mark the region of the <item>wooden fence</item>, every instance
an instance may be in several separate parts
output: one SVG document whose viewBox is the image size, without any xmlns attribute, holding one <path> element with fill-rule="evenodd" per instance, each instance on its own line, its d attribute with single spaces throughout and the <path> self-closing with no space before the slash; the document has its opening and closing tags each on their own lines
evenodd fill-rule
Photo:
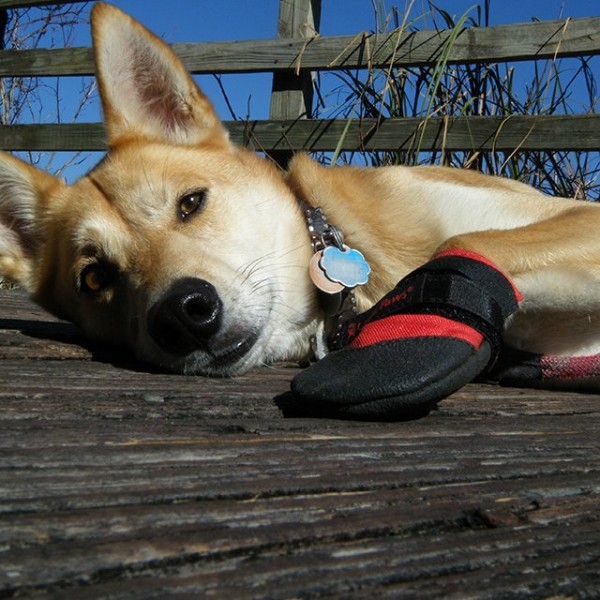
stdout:
<svg viewBox="0 0 600 600">
<path fill-rule="evenodd" d="M 450 34 L 448 30 L 410 32 L 406 31 L 329 37 L 313 34 L 318 28 L 321 0 L 286 0 L 281 2 L 278 37 L 270 40 L 179 44 L 172 46 L 192 73 L 240 73 L 273 72 L 274 81 L 270 120 L 226 121 L 233 140 L 275 154 L 301 149 L 309 151 L 333 151 L 342 140 L 341 150 L 399 150 L 413 147 L 417 135 L 422 151 L 444 148 L 448 150 L 541 150 L 590 151 L 600 149 L 600 115 L 591 114 L 542 116 L 514 115 L 509 118 L 486 116 L 428 119 L 426 129 L 421 118 L 366 119 L 348 122 L 344 119 L 326 120 L 309 118 L 311 99 L 311 73 L 318 71 L 396 66 L 415 67 L 435 64 L 443 54 L 446 64 L 509 62 L 600 54 L 600 17 L 582 18 L 491 27 L 464 29 L 452 43 L 449 53 L 444 54 Z M 104 130 L 100 123 L 56 124 L 0 126 L 0 150 L 104 150 Z M 53 76 L 90 75 L 95 73 L 91 48 L 50 49 L 0 52 L 0 76 Z M 0 9 L 49 4 L 46 0 L 0 0 Z"/>
</svg>

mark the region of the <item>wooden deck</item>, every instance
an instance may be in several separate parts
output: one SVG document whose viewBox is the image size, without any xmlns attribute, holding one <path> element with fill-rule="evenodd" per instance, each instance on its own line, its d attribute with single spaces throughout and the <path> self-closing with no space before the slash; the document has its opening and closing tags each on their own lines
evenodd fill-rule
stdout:
<svg viewBox="0 0 600 600">
<path fill-rule="evenodd" d="M 600 396 L 552 393 L 472 385 L 443 402 L 438 410 L 421 420 L 402 423 L 365 423 L 283 417 L 273 397 L 285 391 L 296 370 L 283 367 L 259 370 L 237 379 L 209 379 L 149 373 L 105 353 L 90 351 L 69 324 L 58 323 L 15 291 L 0 290 L 0 597 L 103 598 L 349 598 L 600 598 Z"/>
</svg>

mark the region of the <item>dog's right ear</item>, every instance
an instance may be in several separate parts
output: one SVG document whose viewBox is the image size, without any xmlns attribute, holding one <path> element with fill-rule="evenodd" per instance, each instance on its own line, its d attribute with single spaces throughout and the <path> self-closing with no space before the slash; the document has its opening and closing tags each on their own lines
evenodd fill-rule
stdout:
<svg viewBox="0 0 600 600">
<path fill-rule="evenodd" d="M 36 270 L 36 266 L 39 262 L 46 237 L 45 226 L 49 200 L 65 185 L 63 181 L 27 164 L 8 154 L 0 152 L 0 276 L 15 282 L 32 292 L 39 274 Z"/>
<path fill-rule="evenodd" d="M 97 75 L 109 145 L 113 146 L 123 140 L 144 137 L 150 140 L 189 145 L 195 145 L 206 142 L 213 144 L 229 144 L 228 136 L 210 102 L 200 90 L 179 59 L 170 47 L 125 13 L 110 4 L 97 3 L 92 10 L 92 27 Z"/>
</svg>

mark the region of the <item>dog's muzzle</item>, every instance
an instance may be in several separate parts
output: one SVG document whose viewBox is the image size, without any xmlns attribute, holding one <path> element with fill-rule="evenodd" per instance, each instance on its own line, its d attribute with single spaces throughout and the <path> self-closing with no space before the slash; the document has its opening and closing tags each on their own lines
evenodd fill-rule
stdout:
<svg viewBox="0 0 600 600">
<path fill-rule="evenodd" d="M 174 370 L 207 375 L 223 375 L 235 372 L 240 362 L 254 346 L 259 336 L 259 327 L 247 325 L 230 317 L 226 320 L 223 303 L 215 287 L 207 281 L 197 278 L 183 278 L 174 282 L 167 292 L 149 309 L 147 324 L 149 334 L 161 351 L 175 360 L 170 365 Z M 163 357 L 161 364 L 166 364 Z"/>
<path fill-rule="evenodd" d="M 223 310 L 223 304 L 214 286 L 205 280 L 194 278 L 184 278 L 176 281 L 166 293 L 151 308 L 148 315 L 148 329 L 151 337 L 160 348 L 171 355 L 182 356 L 198 350 L 209 351 L 211 338 L 217 333 L 221 325 Z"/>
</svg>

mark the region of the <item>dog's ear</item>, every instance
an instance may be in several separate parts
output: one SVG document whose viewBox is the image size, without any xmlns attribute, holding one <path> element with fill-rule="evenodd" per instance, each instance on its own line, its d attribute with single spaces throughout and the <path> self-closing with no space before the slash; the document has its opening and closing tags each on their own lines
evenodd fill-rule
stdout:
<svg viewBox="0 0 600 600">
<path fill-rule="evenodd" d="M 109 145 L 113 146 L 121 140 L 141 137 L 173 143 L 193 145 L 205 142 L 221 144 L 229 144 L 228 136 L 208 99 L 200 90 L 171 48 L 133 19 L 114 6 L 104 3 L 97 3 L 92 10 L 92 28 L 97 76 L 107 132 Z"/>
<path fill-rule="evenodd" d="M 0 153 L 0 276 L 20 284 L 31 292 L 33 288 L 35 277 L 34 267 L 40 256 L 45 235 L 43 232 L 48 199 L 56 193 L 59 187 L 64 186 L 62 181 L 5 153 Z"/>
</svg>

